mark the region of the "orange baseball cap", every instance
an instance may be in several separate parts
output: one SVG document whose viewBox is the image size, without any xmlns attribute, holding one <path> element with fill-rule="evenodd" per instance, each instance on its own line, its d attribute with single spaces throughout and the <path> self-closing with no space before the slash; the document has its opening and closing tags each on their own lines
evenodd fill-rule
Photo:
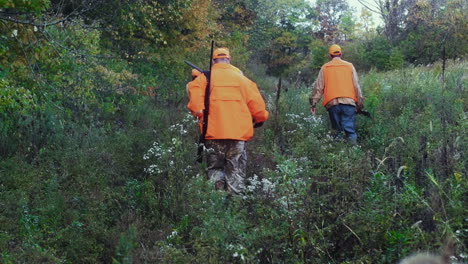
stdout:
<svg viewBox="0 0 468 264">
<path fill-rule="evenodd" d="M 334 44 L 329 47 L 329 54 L 332 55 L 340 55 L 342 54 L 341 47 L 338 45 Z"/>
<path fill-rule="evenodd" d="M 223 58 L 227 58 L 230 59 L 230 53 L 228 48 L 222 47 L 224 48 L 218 48 L 214 50 L 213 55 L 213 59 Z"/>
<path fill-rule="evenodd" d="M 202 73 L 196 69 L 192 69 L 192 77 L 196 77 L 200 75 Z"/>
</svg>

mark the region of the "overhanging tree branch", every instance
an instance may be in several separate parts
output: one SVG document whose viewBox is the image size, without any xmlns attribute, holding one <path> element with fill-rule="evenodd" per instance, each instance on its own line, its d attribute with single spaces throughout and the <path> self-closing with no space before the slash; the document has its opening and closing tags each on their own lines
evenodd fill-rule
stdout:
<svg viewBox="0 0 468 264">
<path fill-rule="evenodd" d="M 365 8 L 372 12 L 380 15 L 382 14 L 381 10 L 379 10 L 379 9 L 375 7 L 371 7 L 371 3 L 370 5 L 369 1 L 365 0 L 358 0 L 358 2 L 362 4 Z"/>
<path fill-rule="evenodd" d="M 46 27 L 58 24 L 62 22 L 68 21 L 70 16 L 65 17 L 65 18 L 54 21 L 39 23 L 33 20 L 22 20 L 14 18 L 13 18 L 10 16 L 4 16 L 4 14 L 0 13 L 0 20 L 11 22 L 19 24 L 29 25 L 39 27 Z"/>
</svg>

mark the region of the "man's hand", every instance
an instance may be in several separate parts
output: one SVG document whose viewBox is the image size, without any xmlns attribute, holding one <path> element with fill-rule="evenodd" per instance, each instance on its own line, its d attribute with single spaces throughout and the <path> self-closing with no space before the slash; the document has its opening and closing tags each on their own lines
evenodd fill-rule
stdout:
<svg viewBox="0 0 468 264">
<path fill-rule="evenodd" d="M 316 109 L 313 105 L 310 109 L 311 114 L 314 115 L 315 115 L 316 111 Z"/>
<path fill-rule="evenodd" d="M 363 106 L 362 102 L 358 102 L 356 106 L 356 108 L 358 112 L 363 110 L 364 106 Z"/>
<path fill-rule="evenodd" d="M 203 110 L 201 110 L 199 111 L 194 113 L 195 118 L 201 123 L 203 119 Z"/>
<path fill-rule="evenodd" d="M 203 110 L 204 109 L 200 110 L 199 111 L 194 113 L 194 115 L 198 118 L 204 117 L 203 116 Z"/>
</svg>

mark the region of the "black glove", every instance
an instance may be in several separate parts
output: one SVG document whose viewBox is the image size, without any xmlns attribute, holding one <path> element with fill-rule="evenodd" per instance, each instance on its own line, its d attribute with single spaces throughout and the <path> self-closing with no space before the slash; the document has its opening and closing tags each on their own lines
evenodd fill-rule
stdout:
<svg viewBox="0 0 468 264">
<path fill-rule="evenodd" d="M 258 122 L 260 123 L 255 123 L 253 127 L 256 128 L 262 127 L 261 126 L 265 123 L 263 122 Z"/>
</svg>

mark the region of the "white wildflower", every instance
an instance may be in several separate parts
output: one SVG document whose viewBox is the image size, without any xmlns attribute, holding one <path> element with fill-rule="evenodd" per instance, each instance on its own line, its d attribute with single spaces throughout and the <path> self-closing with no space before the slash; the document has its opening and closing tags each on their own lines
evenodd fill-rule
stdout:
<svg viewBox="0 0 468 264">
<path fill-rule="evenodd" d="M 168 240 L 171 239 L 172 239 L 178 235 L 178 233 L 175 229 L 167 238 Z"/>
</svg>

